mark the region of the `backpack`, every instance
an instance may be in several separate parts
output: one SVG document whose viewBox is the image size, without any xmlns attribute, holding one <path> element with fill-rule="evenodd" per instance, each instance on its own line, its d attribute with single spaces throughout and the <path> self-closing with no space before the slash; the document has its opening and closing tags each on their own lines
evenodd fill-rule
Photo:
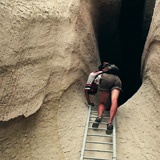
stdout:
<svg viewBox="0 0 160 160">
<path fill-rule="evenodd" d="M 113 64 L 107 64 L 108 71 L 105 72 L 109 74 L 119 75 L 119 68 Z"/>
<path fill-rule="evenodd" d="M 108 63 L 106 64 L 103 65 L 103 64 L 98 67 L 99 70 L 101 70 L 105 68 L 106 66 L 108 69 L 108 70 L 102 73 L 114 74 L 115 75 L 119 75 L 119 69 L 116 65 Z"/>
<path fill-rule="evenodd" d="M 94 81 L 100 74 L 103 74 L 101 73 L 100 73 L 96 75 L 91 85 L 90 90 L 87 92 L 90 94 L 96 94 L 98 90 L 98 86 L 97 85 Z"/>
</svg>

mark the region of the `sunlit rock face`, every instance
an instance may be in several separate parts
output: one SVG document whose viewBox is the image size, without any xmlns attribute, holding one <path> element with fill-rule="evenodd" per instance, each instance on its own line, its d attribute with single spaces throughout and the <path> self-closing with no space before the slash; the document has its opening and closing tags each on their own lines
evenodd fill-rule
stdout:
<svg viewBox="0 0 160 160">
<path fill-rule="evenodd" d="M 0 159 L 5 160 L 14 159 L 18 160 L 23 159 L 27 160 L 36 159 L 54 160 L 79 159 L 87 111 L 87 107 L 84 103 L 84 88 L 89 72 L 96 69 L 100 63 L 95 36 L 89 12 L 85 1 L 72 0 L 70 1 L 61 0 L 33 1 L 22 0 L 10 1 L 4 0 L 0 2 L 0 76 L 0 121 L 5 121 L 0 123 Z"/>
<path fill-rule="evenodd" d="M 0 9 L 1 28 L 0 49 L 1 47 L 0 76 L 1 87 L 0 94 L 0 120 L 5 121 L 23 114 L 26 117 L 34 113 L 46 102 L 52 99 L 53 100 L 60 98 L 66 89 L 78 80 L 81 81 L 82 77 L 86 75 L 90 68 L 99 64 L 98 55 L 94 34 L 90 20 L 90 17 L 84 6 L 79 1 L 73 0 L 69 2 L 63 1 L 29 1 L 3 1 L 0 3 L 1 11 Z"/>
<path fill-rule="evenodd" d="M 0 3 L 0 82 L 0 93 L 0 159 L 5 160 L 15 159 L 16 160 L 29 160 L 33 159 L 40 160 L 44 159 L 47 160 L 78 160 L 80 156 L 87 113 L 87 108 L 85 104 L 84 92 L 84 88 L 89 72 L 96 70 L 100 62 L 96 38 L 98 32 L 96 32 L 103 19 L 99 21 L 99 17 L 95 2 L 97 1 L 72 0 L 68 1 L 64 0 L 48 0 L 44 1 L 40 0 L 20 0 L 12 1 L 3 0 Z M 159 8 L 160 1 L 157 0 L 151 26 L 142 57 L 141 68 L 142 85 L 132 98 L 119 108 L 117 114 L 117 159 L 122 160 L 126 159 L 133 160 L 143 160 L 148 159 L 157 160 L 160 156 L 158 148 L 160 148 L 159 137 L 159 103 L 159 92 L 160 88 L 159 79 L 160 61 L 159 56 L 160 46 L 159 39 L 160 35 L 159 26 L 159 19 L 160 13 Z M 106 5 L 110 6 L 110 11 L 100 10 L 115 18 L 105 19 L 110 21 L 109 28 L 111 32 L 116 30 L 120 6 L 120 1 L 101 1 Z M 92 98 L 98 106 L 98 96 Z M 102 5 L 98 2 L 98 6 L 101 10 Z M 111 7 L 117 13 L 113 14 Z"/>
<path fill-rule="evenodd" d="M 152 22 L 150 29 L 145 46 L 142 58 L 142 77 L 143 81 L 148 80 L 150 80 L 152 83 L 155 89 L 159 92 L 160 92 L 159 80 L 160 76 L 159 72 L 160 70 L 160 34 L 160 25 L 159 18 L 160 12 L 158 9 L 160 6 L 160 5 L 157 0 L 156 4 L 153 17 Z"/>
</svg>

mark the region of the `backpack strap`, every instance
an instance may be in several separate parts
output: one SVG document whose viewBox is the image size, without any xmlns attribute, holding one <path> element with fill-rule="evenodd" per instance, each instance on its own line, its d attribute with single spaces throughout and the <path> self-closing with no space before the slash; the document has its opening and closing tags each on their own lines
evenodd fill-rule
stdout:
<svg viewBox="0 0 160 160">
<path fill-rule="evenodd" d="M 119 68 L 114 64 L 108 64 L 105 66 L 109 69 L 103 73 L 105 73 L 117 75 L 119 75 Z"/>
</svg>

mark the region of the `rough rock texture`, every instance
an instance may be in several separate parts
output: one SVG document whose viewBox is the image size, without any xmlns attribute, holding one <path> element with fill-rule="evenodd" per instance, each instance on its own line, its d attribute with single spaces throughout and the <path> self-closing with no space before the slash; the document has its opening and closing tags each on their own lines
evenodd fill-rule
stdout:
<svg viewBox="0 0 160 160">
<path fill-rule="evenodd" d="M 159 125 L 160 117 L 160 110 L 159 106 L 160 100 L 160 85 L 159 81 L 160 77 L 159 71 L 160 73 L 160 23 L 159 19 L 160 13 L 160 1 L 157 0 L 156 3 L 153 17 L 150 30 L 148 35 L 143 54 L 142 59 L 142 78 L 143 82 L 142 85 L 135 95 L 130 99 L 122 106 L 120 108 L 118 112 L 117 121 L 117 150 L 118 156 L 117 154 L 119 160 L 125 159 L 132 160 L 144 160 L 148 159 L 157 160 L 160 156 L 160 152 L 158 148 L 160 148 L 160 138 L 159 134 L 160 130 L 160 123 Z"/>
<path fill-rule="evenodd" d="M 99 1 L 95 0 L 88 0 L 88 6 L 91 16 L 93 24 L 94 30 L 96 34 L 97 38 L 99 36 L 97 32 L 101 32 L 102 31 L 107 30 L 108 36 L 113 35 L 114 35 L 117 30 L 117 26 L 118 26 L 120 12 L 121 4 L 121 0 L 107 0 L 109 1 L 103 0 Z"/>
<path fill-rule="evenodd" d="M 144 20 L 143 25 L 143 36 L 146 37 L 148 33 L 148 31 L 152 18 L 151 18 L 153 14 L 153 10 L 155 5 L 155 1 L 157 0 L 146 0 L 145 3 L 144 13 L 143 22 Z"/>
<path fill-rule="evenodd" d="M 0 75 L 1 88 L 0 95 L 1 101 L 0 116 L 0 120 L 7 120 L 22 115 L 28 116 L 36 112 L 41 106 L 45 102 L 51 99 L 58 99 L 66 89 L 78 80 L 81 81 L 81 77 L 85 75 L 93 65 L 98 63 L 98 54 L 92 26 L 89 19 L 89 15 L 82 4 L 78 1 L 74 0 L 69 2 L 61 1 L 54 2 L 50 1 L 42 2 L 44 1 L 9 1 L 11 2 L 3 1 L 0 3 L 1 7 L 1 34 L 0 45 L 1 50 Z"/>
<path fill-rule="evenodd" d="M 84 103 L 84 86 L 89 72 L 100 64 L 94 32 L 89 13 L 86 7 L 85 1 L 73 0 L 69 1 L 63 0 L 49 0 L 45 1 L 39 0 L 33 1 L 21 0 L 11 1 L 4 0 L 0 2 L 0 45 L 1 50 L 0 69 L 0 81 L 1 85 L 0 94 L 0 120 L 5 122 L 0 122 L 0 160 L 20 159 L 49 160 L 53 159 L 56 160 L 69 159 L 72 155 L 72 159 L 79 159 L 85 122 L 87 113 L 87 108 Z M 26 118 L 20 115 L 24 115 Z"/>
<path fill-rule="evenodd" d="M 44 1 L 40 0 L 29 1 L 25 0 L 0 0 L 0 56 L 0 81 L 1 85 L 0 92 L 0 120 L 5 122 L 0 122 L 0 159 L 3 160 L 53 160 L 79 160 L 87 112 L 87 108 L 84 103 L 84 86 L 89 72 L 94 69 L 99 63 L 98 51 L 90 15 L 87 7 L 88 3 L 83 0 L 72 0 L 68 1 L 64 0 L 48 0 Z M 160 156 L 159 150 L 160 146 L 159 134 L 160 128 L 159 94 L 160 88 L 159 81 L 160 45 L 159 41 L 160 39 L 159 20 L 160 12 L 158 8 L 160 7 L 160 0 L 157 0 L 151 27 L 145 47 L 142 59 L 142 74 L 143 84 L 136 94 L 118 109 L 117 124 L 117 156 L 119 160 L 123 159 L 136 160 L 144 160 L 148 159 L 157 160 Z"/>
</svg>

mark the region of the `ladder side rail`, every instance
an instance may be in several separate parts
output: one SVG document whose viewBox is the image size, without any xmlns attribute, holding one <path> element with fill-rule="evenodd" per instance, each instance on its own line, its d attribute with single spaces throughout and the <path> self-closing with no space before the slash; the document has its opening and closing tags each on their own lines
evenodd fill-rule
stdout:
<svg viewBox="0 0 160 160">
<path fill-rule="evenodd" d="M 113 158 L 112 156 L 113 160 L 116 160 L 116 117 L 114 117 L 113 122 L 114 127 L 113 128 Z"/>
<path fill-rule="evenodd" d="M 80 160 L 83 160 L 83 157 L 84 155 L 86 142 L 88 129 L 89 125 L 89 118 L 90 120 L 91 107 L 93 106 L 89 105 L 88 104 L 89 107 L 87 119 L 86 124 L 84 135 L 82 147 L 81 153 Z"/>
</svg>

